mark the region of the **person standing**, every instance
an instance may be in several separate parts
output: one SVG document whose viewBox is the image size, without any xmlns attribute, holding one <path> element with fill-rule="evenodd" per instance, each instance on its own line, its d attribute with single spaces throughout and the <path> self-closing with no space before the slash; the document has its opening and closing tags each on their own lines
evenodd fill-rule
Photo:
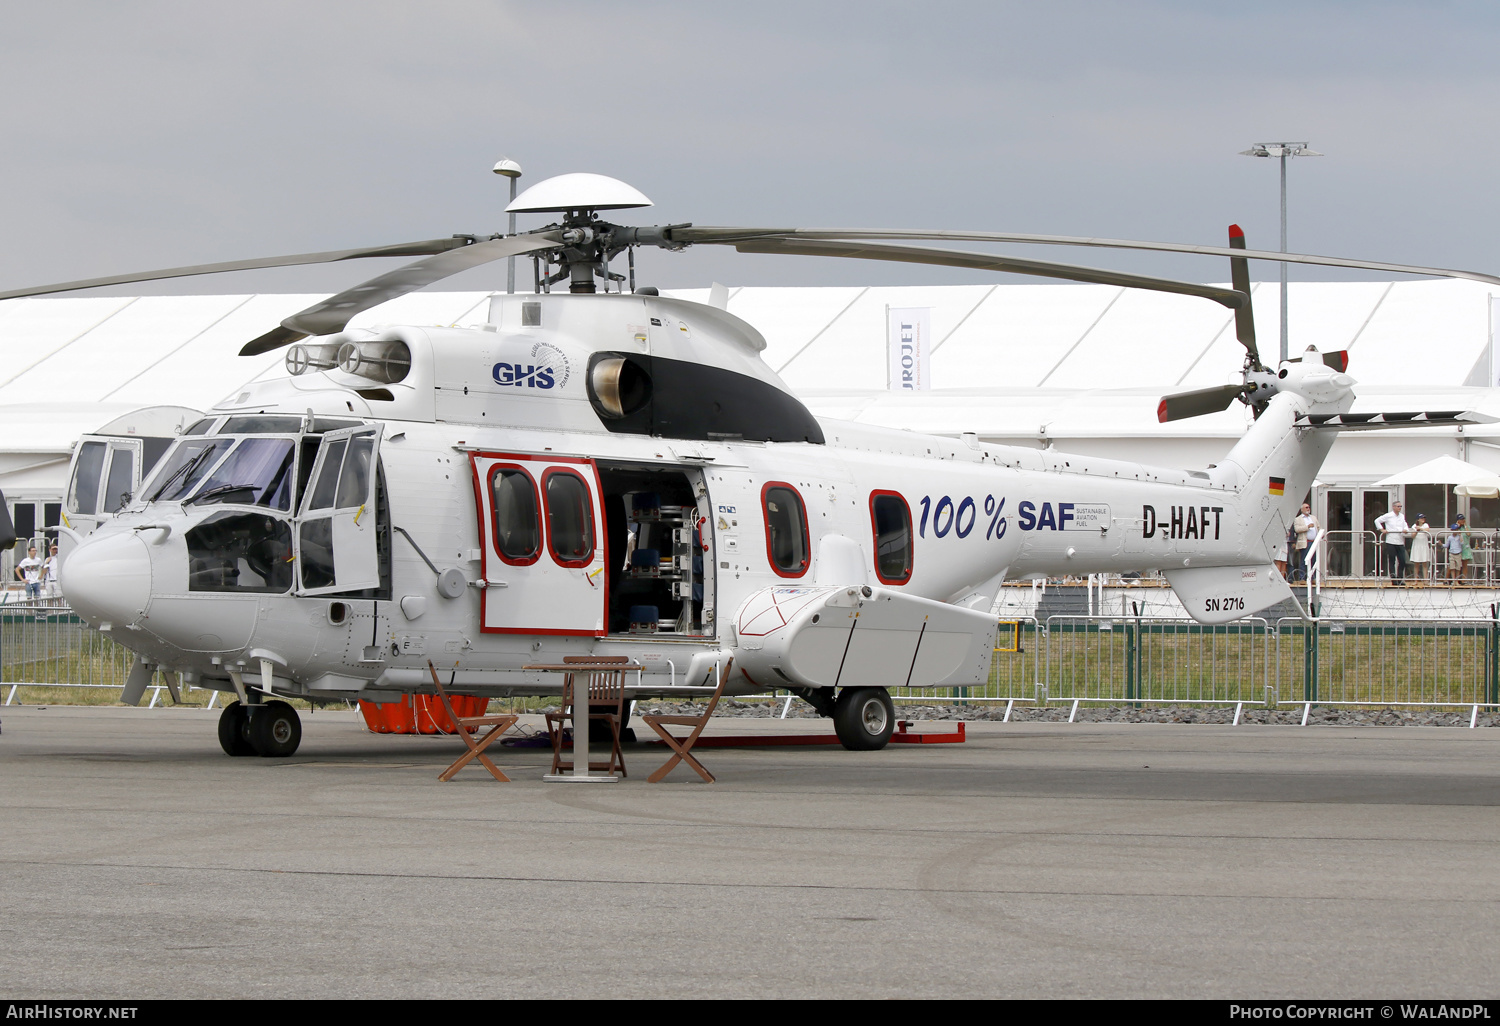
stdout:
<svg viewBox="0 0 1500 1026">
<path fill-rule="evenodd" d="M 1393 503 L 1390 511 L 1375 520 L 1374 525 L 1376 530 L 1382 532 L 1391 582 L 1395 586 L 1404 585 L 1407 560 L 1405 540 L 1411 529 L 1402 512 L 1402 503 L 1398 501 Z"/>
<path fill-rule="evenodd" d="M 1412 544 L 1409 558 L 1413 568 L 1413 575 L 1418 587 L 1423 587 L 1427 581 L 1429 567 L 1432 556 L 1431 529 L 1424 514 L 1418 513 L 1412 532 Z"/>
<path fill-rule="evenodd" d="M 1464 514 L 1458 514 L 1453 527 L 1454 534 L 1450 535 L 1448 546 L 1451 562 L 1456 560 L 1452 554 L 1456 552 L 1457 571 L 1449 575 L 1460 581 L 1464 580 L 1466 572 L 1475 560 L 1471 542 L 1471 537 Z"/>
<path fill-rule="evenodd" d="M 1307 553 L 1310 542 L 1316 538 L 1318 523 L 1312 512 L 1310 503 L 1304 502 L 1298 515 L 1294 518 L 1293 527 L 1295 534 L 1295 550 L 1294 576 L 1298 579 L 1305 579 L 1307 572 Z"/>
<path fill-rule="evenodd" d="M 24 582 L 27 600 L 40 599 L 42 574 L 44 563 L 37 556 L 37 547 L 33 544 L 28 547 L 28 556 L 16 564 L 15 573 L 18 579 Z"/>
<path fill-rule="evenodd" d="M 50 598 L 56 597 L 59 593 L 58 581 L 59 545 L 54 541 L 50 546 L 49 555 L 44 564 L 43 577 L 43 582 L 46 595 Z"/>
</svg>

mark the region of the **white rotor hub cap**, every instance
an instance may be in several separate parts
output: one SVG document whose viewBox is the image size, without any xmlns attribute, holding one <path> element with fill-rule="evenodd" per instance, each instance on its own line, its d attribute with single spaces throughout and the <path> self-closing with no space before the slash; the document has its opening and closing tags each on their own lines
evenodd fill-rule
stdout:
<svg viewBox="0 0 1500 1026">
<path fill-rule="evenodd" d="M 506 207 L 506 212 L 514 213 L 531 212 L 561 212 L 586 209 L 595 210 L 620 209 L 652 206 L 652 202 L 634 187 L 611 177 L 589 173 L 570 173 L 546 179 L 526 189 Z"/>
</svg>

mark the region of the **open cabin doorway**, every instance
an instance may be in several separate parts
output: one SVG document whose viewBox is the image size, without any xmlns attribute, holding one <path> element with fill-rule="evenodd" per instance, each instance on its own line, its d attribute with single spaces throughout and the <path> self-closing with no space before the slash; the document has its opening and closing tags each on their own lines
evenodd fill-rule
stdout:
<svg viewBox="0 0 1500 1026">
<path fill-rule="evenodd" d="M 694 467 L 662 467 L 600 462 L 598 466 L 608 541 L 608 633 L 612 635 L 667 635 L 699 637 L 715 634 L 714 575 L 711 532 L 708 528 L 709 503 L 702 471 Z"/>
</svg>

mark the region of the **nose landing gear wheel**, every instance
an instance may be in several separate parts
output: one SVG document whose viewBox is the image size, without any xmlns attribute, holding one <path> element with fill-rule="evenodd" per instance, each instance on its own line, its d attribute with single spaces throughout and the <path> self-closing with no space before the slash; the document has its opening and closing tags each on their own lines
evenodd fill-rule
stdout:
<svg viewBox="0 0 1500 1026">
<path fill-rule="evenodd" d="M 218 724 L 218 738 L 224 752 L 231 756 L 248 756 L 256 754 L 248 738 L 248 718 L 247 711 L 243 704 L 237 701 L 224 706 Z"/>
<path fill-rule="evenodd" d="M 833 717 L 836 734 L 845 749 L 860 751 L 880 750 L 886 746 L 895 726 L 894 706 L 885 688 L 846 688 L 839 694 L 834 707 Z"/>
<path fill-rule="evenodd" d="M 256 754 L 265 757 L 286 757 L 292 755 L 300 745 L 301 731 L 300 720 L 297 713 L 288 703 L 276 700 L 255 708 L 250 715 L 248 739 Z"/>
</svg>

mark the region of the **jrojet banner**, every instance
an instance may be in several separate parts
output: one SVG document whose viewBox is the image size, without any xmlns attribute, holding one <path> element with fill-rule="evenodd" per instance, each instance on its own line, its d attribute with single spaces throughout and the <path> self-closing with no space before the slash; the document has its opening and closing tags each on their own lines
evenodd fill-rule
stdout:
<svg viewBox="0 0 1500 1026">
<path fill-rule="evenodd" d="M 926 390 L 931 387 L 929 363 L 930 337 L 930 308 L 887 308 L 888 322 L 888 389 L 894 391 Z"/>
</svg>

